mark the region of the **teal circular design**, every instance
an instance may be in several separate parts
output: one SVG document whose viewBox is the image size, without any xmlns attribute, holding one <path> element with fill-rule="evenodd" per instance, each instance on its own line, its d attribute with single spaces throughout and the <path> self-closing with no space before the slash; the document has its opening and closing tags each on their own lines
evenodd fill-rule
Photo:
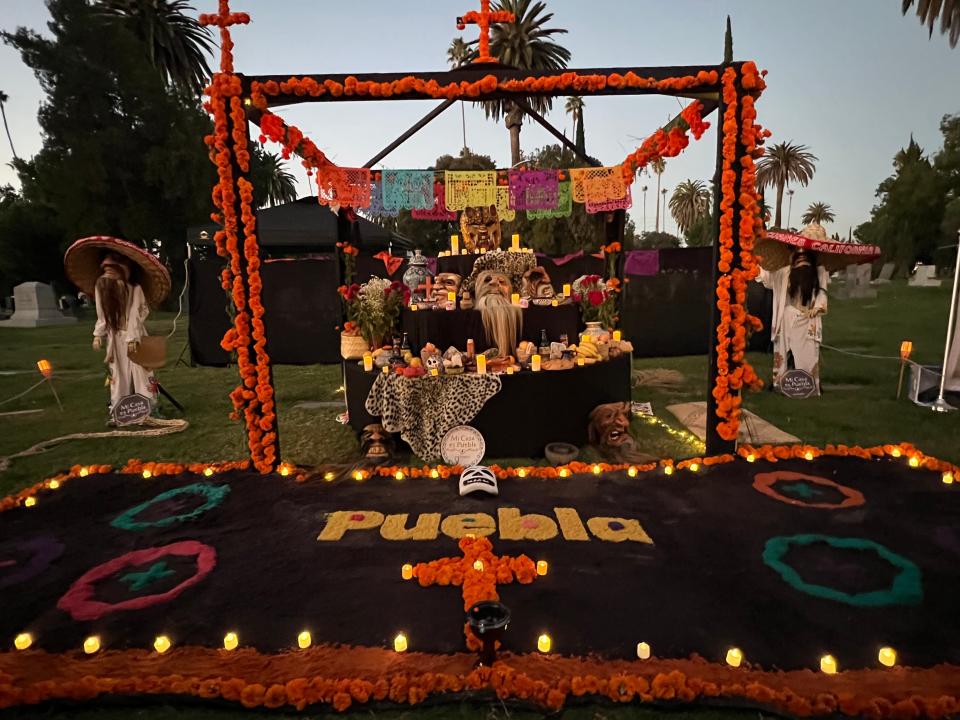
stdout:
<svg viewBox="0 0 960 720">
<path fill-rule="evenodd" d="M 763 552 L 763 562 L 777 572 L 786 583 L 796 590 L 812 596 L 836 601 L 858 607 L 877 607 L 893 605 L 917 605 L 923 600 L 923 594 L 920 570 L 914 563 L 873 541 L 859 538 L 845 538 L 816 534 L 803 534 L 791 536 L 780 536 L 769 539 Z M 824 543 L 834 548 L 873 552 L 899 571 L 889 588 L 881 590 L 851 594 L 834 588 L 805 582 L 797 571 L 785 562 L 784 558 L 792 545 L 811 545 L 815 543 Z"/>
<path fill-rule="evenodd" d="M 178 523 L 189 521 L 218 506 L 223 502 L 230 490 L 228 485 L 213 485 L 206 483 L 196 483 L 162 492 L 151 499 L 127 510 L 112 521 L 111 526 L 125 530 L 136 531 L 152 528 L 165 527 Z M 143 511 L 155 504 L 166 501 L 180 495 L 195 495 L 205 499 L 205 502 L 188 512 L 175 515 L 171 515 L 150 521 L 140 521 L 136 519 Z"/>
</svg>

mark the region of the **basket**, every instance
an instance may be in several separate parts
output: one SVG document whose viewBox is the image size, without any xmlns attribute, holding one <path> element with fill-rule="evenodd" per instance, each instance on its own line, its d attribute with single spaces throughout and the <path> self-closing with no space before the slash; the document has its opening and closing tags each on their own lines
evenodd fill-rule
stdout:
<svg viewBox="0 0 960 720">
<path fill-rule="evenodd" d="M 369 346 L 366 340 L 360 335 L 349 335 L 341 333 L 341 355 L 343 359 L 361 359 L 365 353 L 369 351 Z"/>
<path fill-rule="evenodd" d="M 162 336 L 142 336 L 135 350 L 128 351 L 128 356 L 131 361 L 140 366 L 148 370 L 153 370 L 161 368 L 166 364 L 166 337 Z"/>
</svg>

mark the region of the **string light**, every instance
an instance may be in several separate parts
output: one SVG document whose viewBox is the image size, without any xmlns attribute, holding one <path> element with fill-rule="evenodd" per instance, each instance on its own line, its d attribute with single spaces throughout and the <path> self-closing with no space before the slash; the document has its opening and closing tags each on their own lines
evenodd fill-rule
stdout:
<svg viewBox="0 0 960 720">
<path fill-rule="evenodd" d="M 305 649 L 310 647 L 312 643 L 312 637 L 310 632 L 306 630 L 302 630 L 299 634 L 297 638 L 298 647 L 301 649 Z"/>
<path fill-rule="evenodd" d="M 36 497 L 32 496 L 28 496 L 24 501 L 24 505 L 27 507 L 32 507 L 36 505 L 37 501 Z"/>
<path fill-rule="evenodd" d="M 54 490 L 58 489 L 60 487 L 60 483 L 57 479 L 53 479 L 49 481 L 48 486 L 49 489 Z"/>
<path fill-rule="evenodd" d="M 629 477 L 636 477 L 638 473 L 638 471 L 636 467 L 632 466 L 628 468 L 627 473 Z"/>
<path fill-rule="evenodd" d="M 97 653 L 101 647 L 101 641 L 99 635 L 93 635 L 88 637 L 84 640 L 83 647 L 84 653 L 91 655 Z"/>
<path fill-rule="evenodd" d="M 542 653 L 550 653 L 552 645 L 552 639 L 548 634 L 544 633 L 538 637 L 537 646 L 538 651 Z"/>
<path fill-rule="evenodd" d="M 206 467 L 203 472 L 204 476 L 209 477 L 213 475 L 214 473 L 213 469 L 210 467 Z"/>
<path fill-rule="evenodd" d="M 398 633 L 394 639 L 394 650 L 399 653 L 405 652 L 408 647 L 408 641 L 406 635 L 403 633 Z"/>
<path fill-rule="evenodd" d="M 944 484 L 952 484 L 954 481 L 954 476 L 951 471 L 947 471 L 942 474 L 942 480 Z"/>
<path fill-rule="evenodd" d="M 884 667 L 895 667 L 897 660 L 897 652 L 892 648 L 887 646 L 880 649 L 878 655 L 878 660 Z"/>
<path fill-rule="evenodd" d="M 667 475 L 672 475 L 674 471 L 674 469 L 673 465 L 666 465 L 664 468 L 664 474 Z"/>
<path fill-rule="evenodd" d="M 726 663 L 732 667 L 736 668 L 741 665 L 743 658 L 742 652 L 739 648 L 733 647 L 726 652 Z"/>
<path fill-rule="evenodd" d="M 651 655 L 651 648 L 649 644 L 645 642 L 641 642 L 637 644 L 637 648 L 636 650 L 638 658 L 644 660 L 649 659 Z"/>
<path fill-rule="evenodd" d="M 227 633 L 224 637 L 223 642 L 224 650 L 231 651 L 237 648 L 239 644 L 239 640 L 237 634 L 231 631 Z"/>
<path fill-rule="evenodd" d="M 22 651 L 27 649 L 33 644 L 33 638 L 31 634 L 25 632 L 17 635 L 14 640 L 14 646 L 17 650 Z"/>
<path fill-rule="evenodd" d="M 703 452 L 707 449 L 705 443 L 692 433 L 686 430 L 678 430 L 660 418 L 654 415 L 644 415 L 643 418 L 648 424 L 657 426 L 662 430 L 672 436 L 690 445 L 698 454 Z"/>
<path fill-rule="evenodd" d="M 158 654 L 164 654 L 169 650 L 172 644 L 169 638 L 164 635 L 156 636 L 153 646 L 155 650 Z"/>
</svg>

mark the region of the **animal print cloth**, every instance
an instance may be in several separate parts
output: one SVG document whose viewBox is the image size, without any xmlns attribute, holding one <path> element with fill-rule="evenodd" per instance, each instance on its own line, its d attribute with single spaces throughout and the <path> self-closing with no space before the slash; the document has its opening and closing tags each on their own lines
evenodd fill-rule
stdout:
<svg viewBox="0 0 960 720">
<path fill-rule="evenodd" d="M 453 427 L 469 423 L 479 412 L 487 401 L 501 390 L 501 380 L 497 375 L 465 373 L 460 375 L 426 376 L 415 378 L 407 378 L 394 374 L 378 374 L 365 403 L 367 413 L 380 417 L 381 423 L 388 432 L 398 433 L 420 459 L 430 463 L 440 458 L 441 439 Z"/>
<path fill-rule="evenodd" d="M 521 286 L 523 274 L 536 266 L 537 260 L 534 254 L 509 252 L 498 249 L 481 255 L 475 260 L 471 273 L 462 281 L 461 292 L 465 291 L 473 293 L 476 279 L 479 274 L 485 270 L 490 270 L 506 274 L 511 282 L 512 287 L 516 292 Z"/>
</svg>

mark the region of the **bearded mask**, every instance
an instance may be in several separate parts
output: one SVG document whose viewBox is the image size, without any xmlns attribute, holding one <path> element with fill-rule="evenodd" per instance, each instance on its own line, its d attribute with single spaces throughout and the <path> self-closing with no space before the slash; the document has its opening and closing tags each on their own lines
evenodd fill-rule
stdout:
<svg viewBox="0 0 960 720">
<path fill-rule="evenodd" d="M 383 426 L 379 424 L 371 424 L 364 427 L 361 436 L 361 450 L 366 460 L 378 464 L 386 463 L 392 458 L 394 445 L 392 436 L 384 430 Z"/>
<path fill-rule="evenodd" d="M 455 273 L 447 272 L 436 274 L 432 287 L 430 300 L 435 303 L 442 304 L 446 302 L 448 298 L 448 293 L 452 292 L 456 295 L 459 291 L 461 283 L 461 276 Z"/>
<path fill-rule="evenodd" d="M 499 217 L 495 205 L 488 206 L 472 207 L 465 208 L 461 214 L 460 221 L 461 230 L 464 240 L 464 246 L 468 252 L 474 253 L 479 252 L 481 248 L 489 251 L 500 247 L 502 239 Z"/>
<path fill-rule="evenodd" d="M 555 297 L 555 291 L 551 284 L 550 278 L 543 267 L 539 266 L 527 271 L 523 274 L 521 294 L 525 297 L 534 299 L 541 298 L 549 299 Z"/>
<path fill-rule="evenodd" d="M 639 452 L 634 439 L 629 433 L 629 420 L 630 404 L 626 402 L 599 404 L 589 415 L 588 437 L 590 444 L 594 445 L 608 460 L 631 462 L 648 461 L 651 457 Z"/>
<path fill-rule="evenodd" d="M 512 305 L 510 298 L 512 288 L 509 278 L 502 273 L 486 270 L 478 275 L 474 286 L 476 298 L 476 307 L 481 313 L 487 342 L 497 348 L 500 356 L 510 355 L 514 354 L 518 336 L 522 328 L 522 315 L 519 308 Z"/>
</svg>

